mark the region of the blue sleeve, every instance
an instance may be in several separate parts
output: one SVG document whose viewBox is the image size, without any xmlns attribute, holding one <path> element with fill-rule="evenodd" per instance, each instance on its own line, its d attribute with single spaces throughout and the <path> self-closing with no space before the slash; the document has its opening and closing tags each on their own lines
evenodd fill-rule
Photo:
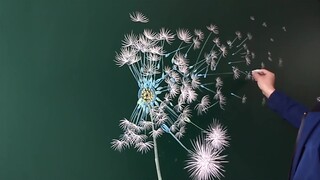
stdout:
<svg viewBox="0 0 320 180">
<path fill-rule="evenodd" d="M 271 109 L 277 113 L 295 127 L 298 128 L 300 127 L 301 120 L 304 114 L 304 113 L 308 111 L 308 108 L 296 102 L 284 94 L 276 90 L 270 95 L 270 96 L 268 100 L 268 105 Z"/>
</svg>

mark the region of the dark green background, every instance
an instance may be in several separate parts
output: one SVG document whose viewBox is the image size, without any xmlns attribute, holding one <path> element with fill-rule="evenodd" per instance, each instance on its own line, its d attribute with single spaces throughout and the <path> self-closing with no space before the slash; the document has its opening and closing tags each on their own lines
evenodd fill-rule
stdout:
<svg viewBox="0 0 320 180">
<path fill-rule="evenodd" d="M 314 104 L 316 96 L 320 96 L 320 2 L 315 0 L 290 1 L 218 0 L 108 0 L 0 0 L 0 180 L 88 180 L 156 179 L 156 175 L 152 153 L 142 155 L 134 150 L 127 150 L 121 154 L 109 148 L 111 140 L 118 137 L 121 132 L 118 125 L 120 119 L 130 116 L 137 99 L 137 87 L 135 82 L 127 68 L 118 68 L 114 62 L 115 51 L 120 51 L 122 36 L 134 29 L 138 34 L 144 28 L 158 29 L 163 26 L 174 29 L 182 27 L 189 28 L 202 28 L 211 23 L 215 23 L 220 27 L 220 31 L 231 34 L 238 29 L 255 29 L 248 24 L 248 17 L 253 14 L 261 23 L 263 19 L 271 25 L 270 32 L 257 31 L 254 48 L 257 53 L 263 54 L 269 46 L 261 40 L 273 35 L 282 40 L 272 45 L 272 51 L 280 55 L 285 60 L 283 68 L 269 67 L 277 73 L 277 87 L 296 99 L 310 107 Z M 225 167 L 226 171 L 224 179 L 237 180 L 277 180 L 286 179 L 294 144 L 296 131 L 267 108 L 261 106 L 262 95 L 253 82 L 236 82 L 230 88 L 241 94 L 246 93 L 248 97 L 248 104 L 242 105 L 233 98 L 229 98 L 227 109 L 222 112 L 212 113 L 202 117 L 208 121 L 194 119 L 205 125 L 210 123 L 212 118 L 218 116 L 223 124 L 227 126 L 232 139 L 230 148 L 227 149 L 229 163 Z M 170 138 L 165 136 L 159 140 L 160 157 L 163 179 L 188 179 L 188 173 L 183 169 L 186 153 Z M 128 13 L 139 10 L 152 20 L 146 25 L 130 23 Z M 285 25 L 289 31 L 284 35 L 277 35 L 278 30 L 273 31 L 272 27 L 281 27 Z M 185 138 L 183 142 L 190 146 L 189 139 Z"/>
</svg>

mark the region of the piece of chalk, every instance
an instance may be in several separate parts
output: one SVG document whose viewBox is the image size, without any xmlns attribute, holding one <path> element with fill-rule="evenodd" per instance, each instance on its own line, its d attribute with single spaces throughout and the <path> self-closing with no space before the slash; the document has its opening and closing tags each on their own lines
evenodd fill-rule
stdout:
<svg viewBox="0 0 320 180">
<path fill-rule="evenodd" d="M 256 72 L 257 73 L 262 72 L 262 70 L 258 69 L 254 70 L 252 70 L 252 72 Z"/>
<path fill-rule="evenodd" d="M 266 74 L 260 69 L 255 69 L 257 70 L 253 70 L 252 73 L 257 73 L 261 75 L 262 75 Z"/>
</svg>

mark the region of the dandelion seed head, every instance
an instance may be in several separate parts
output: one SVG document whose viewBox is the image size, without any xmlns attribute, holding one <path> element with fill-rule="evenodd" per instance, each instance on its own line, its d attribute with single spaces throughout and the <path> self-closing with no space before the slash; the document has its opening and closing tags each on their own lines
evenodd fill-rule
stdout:
<svg viewBox="0 0 320 180">
<path fill-rule="evenodd" d="M 194 150 L 190 152 L 189 157 L 186 161 L 186 164 L 185 169 L 187 169 L 192 179 L 205 180 L 213 179 L 215 178 L 219 179 L 224 176 L 223 175 L 224 170 L 222 165 L 228 161 L 225 161 L 225 155 L 221 155 L 221 151 L 218 151 L 207 145 L 203 139 L 204 138 L 197 138 L 196 140 L 192 141 L 192 145 Z"/>
<path fill-rule="evenodd" d="M 230 139 L 228 135 L 227 134 L 227 129 L 220 124 L 217 120 L 213 120 L 213 122 L 209 127 L 206 134 L 205 141 L 209 143 L 210 146 L 212 146 L 212 148 L 219 150 L 229 146 L 229 141 Z"/>
</svg>

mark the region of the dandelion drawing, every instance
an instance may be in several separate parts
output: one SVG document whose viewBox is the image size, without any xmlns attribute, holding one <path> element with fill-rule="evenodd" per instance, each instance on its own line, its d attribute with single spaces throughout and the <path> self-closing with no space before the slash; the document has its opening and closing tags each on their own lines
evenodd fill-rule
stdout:
<svg viewBox="0 0 320 180">
<path fill-rule="evenodd" d="M 229 144 L 230 138 L 227 134 L 227 129 L 216 120 L 211 123 L 207 129 L 197 125 L 193 117 L 203 115 L 211 109 L 225 109 L 227 97 L 223 94 L 224 78 L 231 77 L 235 80 L 242 78 L 249 79 L 251 74 L 248 67 L 255 58 L 255 53 L 249 50 L 248 43 L 253 37 L 249 32 L 243 37 L 241 32 L 237 31 L 231 36 L 231 40 L 224 40 L 219 37 L 219 29 L 217 25 L 211 24 L 201 29 L 190 30 L 183 28 L 172 30 L 162 28 L 158 31 L 146 29 L 136 34 L 132 32 L 123 37 L 121 50 L 115 54 L 115 65 L 128 68 L 137 84 L 137 101 L 129 118 L 120 120 L 120 126 L 124 133 L 117 139 L 112 139 L 111 148 L 120 152 L 127 148 L 134 148 L 141 153 L 147 153 L 153 149 L 158 180 L 162 179 L 158 151 L 157 139 L 168 135 L 175 140 L 188 155 L 185 168 L 193 179 L 201 179 L 205 180 L 223 177 L 224 170 L 223 166 L 227 161 L 223 151 Z M 182 143 L 182 139 L 187 131 L 189 125 L 198 129 L 200 135 L 188 145 Z M 129 14 L 132 22 L 148 23 L 149 19 L 139 11 Z M 240 99 L 242 103 L 246 103 L 246 95 L 240 96 L 232 92 L 230 98 Z"/>
</svg>

